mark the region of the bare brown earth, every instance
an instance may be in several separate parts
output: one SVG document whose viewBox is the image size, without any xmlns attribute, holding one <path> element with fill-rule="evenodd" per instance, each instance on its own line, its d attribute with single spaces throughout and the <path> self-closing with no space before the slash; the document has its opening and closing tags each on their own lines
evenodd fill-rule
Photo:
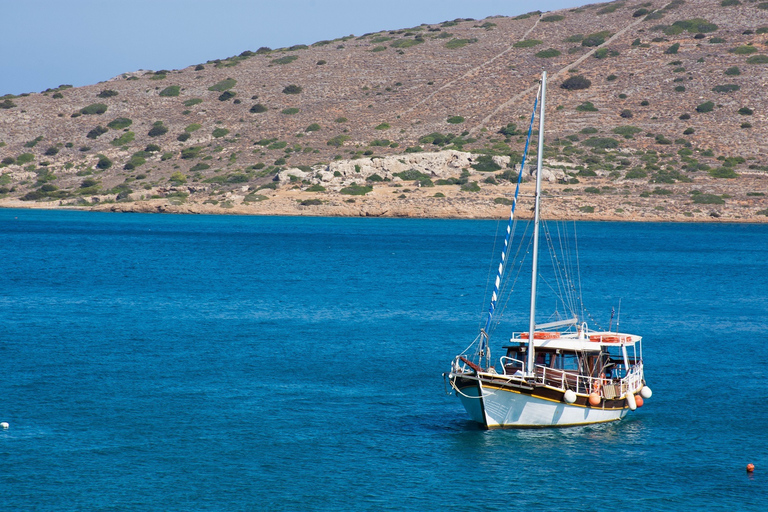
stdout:
<svg viewBox="0 0 768 512">
<path fill-rule="evenodd" d="M 514 189 L 509 174 L 518 164 L 541 69 L 550 73 L 544 165 L 551 173 L 543 206 L 548 217 L 611 220 L 767 222 L 768 218 L 768 2 L 743 0 L 736 5 L 716 0 L 620 2 L 545 13 L 453 21 L 274 50 L 265 48 L 179 70 L 128 72 L 109 81 L 78 88 L 60 86 L 41 92 L 0 98 L 0 206 L 159 212 L 281 215 L 504 218 Z M 437 153 L 458 150 L 462 164 L 437 168 L 432 160 L 411 160 L 412 155 Z M 567 78 L 583 75 L 592 85 L 577 90 L 560 87 Z M 481 155 L 507 157 L 498 168 L 482 168 Z M 404 168 L 376 168 L 376 159 L 402 159 Z M 351 185 L 371 187 L 365 195 L 349 195 Z M 402 170 L 423 173 L 419 179 L 402 179 Z M 526 174 L 523 194 L 530 197 L 531 179 Z"/>
</svg>

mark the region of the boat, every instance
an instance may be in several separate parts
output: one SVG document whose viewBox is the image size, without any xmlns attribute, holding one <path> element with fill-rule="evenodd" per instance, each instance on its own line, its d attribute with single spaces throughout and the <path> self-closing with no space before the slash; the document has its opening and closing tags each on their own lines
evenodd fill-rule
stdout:
<svg viewBox="0 0 768 512">
<path fill-rule="evenodd" d="M 618 421 L 645 403 L 653 395 L 644 378 L 641 335 L 619 332 L 619 316 L 612 331 L 613 307 L 607 329 L 591 329 L 587 320 L 595 321 L 581 303 L 581 297 L 571 271 L 557 272 L 568 283 L 555 287 L 571 297 L 562 301 L 566 312 L 556 312 L 537 324 L 538 277 L 540 226 L 547 225 L 540 218 L 540 211 L 546 92 L 546 72 L 543 72 L 532 113 L 515 192 L 485 324 L 470 346 L 452 360 L 450 371 L 443 374 L 448 384 L 448 393 L 457 395 L 471 419 L 485 429 L 508 428 L 562 427 Z M 527 328 L 503 338 L 503 353 L 497 361 L 492 358 L 490 338 L 498 325 L 500 293 L 509 289 L 504 283 L 520 273 L 508 272 L 512 257 L 529 253 L 531 261 L 530 311 L 520 313 L 524 320 L 527 312 Z M 538 157 L 534 198 L 533 234 L 526 237 L 532 250 L 520 249 L 514 255 L 510 241 L 516 229 L 515 209 L 537 109 L 539 101 Z M 547 230 L 545 240 L 552 247 L 554 237 Z"/>
</svg>

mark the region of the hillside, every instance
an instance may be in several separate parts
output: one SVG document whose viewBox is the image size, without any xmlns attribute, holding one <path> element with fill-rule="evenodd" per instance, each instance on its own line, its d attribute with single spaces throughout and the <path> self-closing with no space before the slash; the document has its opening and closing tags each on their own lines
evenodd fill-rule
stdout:
<svg viewBox="0 0 768 512">
<path fill-rule="evenodd" d="M 768 2 L 741 0 L 652 1 L 620 1 L 552 12 L 473 20 L 457 20 L 279 49 L 262 48 L 177 70 L 127 72 L 104 83 L 75 88 L 64 85 L 41 92 L 0 98 L 0 206 L 93 208 L 126 211 L 161 211 L 270 214 L 504 217 L 541 71 L 549 72 L 544 166 L 548 169 L 549 214 L 565 218 L 768 221 L 768 97 Z"/>
</svg>

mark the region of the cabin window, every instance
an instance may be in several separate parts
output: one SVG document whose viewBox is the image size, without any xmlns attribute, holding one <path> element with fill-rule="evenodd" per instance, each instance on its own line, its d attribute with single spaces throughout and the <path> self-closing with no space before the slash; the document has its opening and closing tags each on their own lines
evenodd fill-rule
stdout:
<svg viewBox="0 0 768 512">
<path fill-rule="evenodd" d="M 536 359 L 535 364 L 540 366 L 551 367 L 552 358 L 553 354 L 548 352 L 536 352 Z"/>
<path fill-rule="evenodd" d="M 569 353 L 565 354 L 557 354 L 555 361 L 554 368 L 564 370 L 579 371 L 579 367 L 577 354 Z"/>
</svg>

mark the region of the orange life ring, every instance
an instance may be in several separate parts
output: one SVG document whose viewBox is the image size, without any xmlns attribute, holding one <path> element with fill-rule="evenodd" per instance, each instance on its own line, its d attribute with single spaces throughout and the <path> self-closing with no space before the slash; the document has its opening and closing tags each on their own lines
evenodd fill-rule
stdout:
<svg viewBox="0 0 768 512">
<path fill-rule="evenodd" d="M 538 340 L 547 339 L 555 339 L 561 336 L 561 332 L 545 332 L 542 331 L 538 332 L 534 332 L 534 339 L 540 339 Z M 520 334 L 520 339 L 529 339 L 529 332 L 525 332 Z"/>
<path fill-rule="evenodd" d="M 624 342 L 631 341 L 631 336 L 606 335 L 590 335 L 589 339 L 593 342 L 608 343 L 619 343 Z"/>
</svg>

